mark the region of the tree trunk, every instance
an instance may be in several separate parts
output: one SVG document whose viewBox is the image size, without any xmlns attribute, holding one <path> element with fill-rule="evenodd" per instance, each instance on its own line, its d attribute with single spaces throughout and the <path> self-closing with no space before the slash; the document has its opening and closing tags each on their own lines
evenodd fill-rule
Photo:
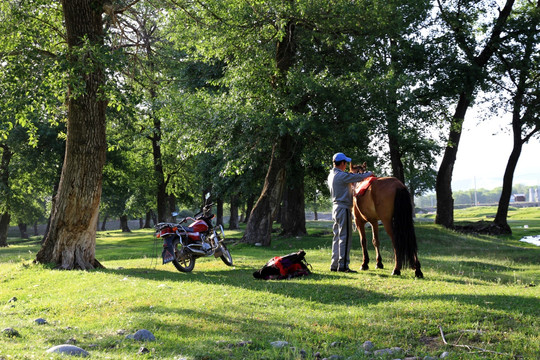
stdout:
<svg viewBox="0 0 540 360">
<path fill-rule="evenodd" d="M 131 232 L 131 231 L 128 225 L 128 219 L 127 215 L 123 215 L 121 216 L 120 217 L 120 227 L 122 232 Z"/>
<path fill-rule="evenodd" d="M 10 218 L 9 210 L 10 206 L 9 177 L 9 166 L 13 153 L 7 145 L 1 145 L 0 148 L 2 148 L 2 157 L 0 163 L 0 188 L 2 191 L 0 194 L 3 198 L 3 210 L 2 214 L 0 218 L 0 247 L 7 247 L 7 233 L 9 228 Z"/>
<path fill-rule="evenodd" d="M 38 236 L 39 235 L 38 224 L 36 221 L 33 225 L 33 227 L 34 233 L 33 231 L 34 236 Z"/>
<path fill-rule="evenodd" d="M 404 168 L 403 163 L 401 159 L 402 155 L 402 150 L 400 146 L 399 123 L 399 114 L 397 97 L 397 90 L 395 86 L 391 86 L 387 94 L 387 112 L 386 116 L 387 120 L 387 132 L 391 165 L 392 169 L 392 175 L 398 179 L 403 183 L 405 183 Z M 394 60 L 394 51 L 395 45 L 393 41 L 391 43 L 391 56 L 393 62 Z"/>
<path fill-rule="evenodd" d="M 282 198 L 282 194 L 285 182 L 286 170 L 287 162 L 293 159 L 293 143 L 291 135 L 285 135 L 278 140 L 273 149 L 270 164 L 266 176 L 263 188 L 260 196 L 250 215 L 242 241 L 252 244 L 260 243 L 264 246 L 270 246 L 271 240 L 272 224 Z"/>
<path fill-rule="evenodd" d="M 71 79 L 73 84 L 78 81 L 78 88 L 69 87 L 67 118 L 67 135 L 65 157 L 55 206 L 52 211 L 51 226 L 43 245 L 36 257 L 36 261 L 42 263 L 54 263 L 58 267 L 64 269 L 91 269 L 102 266 L 95 257 L 96 229 L 101 194 L 102 174 L 107 146 L 106 141 L 106 100 L 102 92 L 105 84 L 104 65 L 98 61 L 103 57 L 92 52 L 103 51 L 103 44 L 102 1 L 94 0 L 62 0 L 68 47 L 72 54 L 69 59 L 75 76 Z"/>
<path fill-rule="evenodd" d="M 437 175 L 436 184 L 437 209 L 436 212 L 435 223 L 451 229 L 454 225 L 454 218 L 453 214 L 454 200 L 452 196 L 451 181 L 464 119 L 468 108 L 473 98 L 475 89 L 482 80 L 481 76 L 483 70 L 492 56 L 500 41 L 500 35 L 503 30 L 507 19 L 511 12 L 515 0 L 507 0 L 505 6 L 499 15 L 489 39 L 479 55 L 471 59 L 471 64 L 468 68 L 463 70 L 463 88 L 460 93 L 460 97 L 450 124 L 450 132 L 449 136 L 441 164 Z M 459 43 L 463 37 L 462 34 L 456 34 Z M 470 45 L 461 43 L 462 47 L 467 47 Z"/>
<path fill-rule="evenodd" d="M 436 213 L 435 223 L 443 226 L 447 228 L 452 228 L 454 224 L 453 210 L 454 206 L 454 201 L 452 193 L 451 184 L 454 166 L 456 159 L 458 147 L 461 135 L 462 127 L 465 115 L 470 104 L 470 93 L 461 93 L 460 98 L 450 125 L 450 132 L 447 144 L 442 161 L 437 174 L 436 185 L 437 208 Z"/>
<path fill-rule="evenodd" d="M 8 246 L 7 239 L 7 234 L 9 229 L 10 219 L 10 214 L 7 212 L 5 212 L 0 215 L 0 247 L 6 247 Z"/>
<path fill-rule="evenodd" d="M 243 222 L 246 223 L 248 223 L 250 215 L 253 209 L 255 201 L 255 195 L 249 195 L 249 196 L 246 203 L 245 217 Z"/>
<path fill-rule="evenodd" d="M 287 178 L 287 184 L 284 192 L 282 210 L 282 220 L 281 224 L 282 230 L 280 235 L 285 236 L 303 236 L 307 234 L 306 228 L 305 211 L 304 180 L 304 172 L 302 167 L 299 165 L 295 167 L 295 172 L 289 171 Z"/>
<path fill-rule="evenodd" d="M 536 44 L 535 40 L 535 35 L 529 35 L 527 39 L 519 73 L 519 79 L 515 93 L 513 97 L 512 125 L 513 141 L 513 148 L 506 167 L 503 179 L 503 186 L 500 200 L 499 201 L 497 212 L 494 221 L 494 225 L 497 226 L 499 231 L 506 234 L 512 234 L 512 230 L 508 224 L 507 220 L 513 182 L 513 177 L 518 161 L 520 157 L 523 145 L 535 132 L 539 130 L 537 125 L 534 131 L 524 138 L 522 138 L 524 121 L 531 111 L 532 105 L 524 109 L 524 98 L 527 91 L 527 82 L 531 75 L 531 60 Z M 537 25 L 533 24 L 529 32 L 531 34 L 536 34 L 536 29 Z M 540 0 L 537 4 L 537 9 L 540 8 Z"/>
<path fill-rule="evenodd" d="M 146 213 L 144 228 L 152 228 L 151 224 L 150 224 L 152 219 L 153 211 L 151 210 Z"/>
<path fill-rule="evenodd" d="M 103 216 L 102 224 L 100 229 L 102 230 L 100 231 L 105 231 L 106 229 L 106 225 L 108 218 L 108 214 L 105 213 L 104 218 Z"/>
<path fill-rule="evenodd" d="M 232 195 L 231 198 L 230 211 L 229 230 L 235 230 L 239 229 L 239 216 L 238 195 Z"/>
<path fill-rule="evenodd" d="M 21 239 L 29 239 L 29 236 L 27 232 L 27 224 L 25 223 L 18 223 L 18 227 L 20 234 Z"/>
<path fill-rule="evenodd" d="M 216 204 L 216 225 L 222 225 L 222 227 L 224 223 L 223 218 L 224 214 L 223 209 L 223 201 L 220 196 L 220 198 L 217 199 Z"/>
</svg>

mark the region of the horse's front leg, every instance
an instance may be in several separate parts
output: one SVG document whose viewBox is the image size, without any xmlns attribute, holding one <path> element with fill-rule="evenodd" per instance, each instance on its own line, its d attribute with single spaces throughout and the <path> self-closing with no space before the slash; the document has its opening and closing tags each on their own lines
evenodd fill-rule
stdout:
<svg viewBox="0 0 540 360">
<path fill-rule="evenodd" d="M 367 240 L 366 236 L 365 227 L 366 222 L 360 221 L 358 216 L 355 219 L 357 230 L 358 228 L 363 254 L 363 262 L 361 266 L 361 270 L 368 270 L 369 268 L 368 264 L 369 262 L 369 257 L 367 247 Z"/>
<path fill-rule="evenodd" d="M 375 248 L 376 254 L 376 262 L 377 260 L 376 267 L 378 269 L 383 269 L 384 267 L 382 261 L 382 257 L 380 251 L 379 230 L 377 221 L 375 221 L 370 223 L 372 228 L 372 242 Z"/>
</svg>

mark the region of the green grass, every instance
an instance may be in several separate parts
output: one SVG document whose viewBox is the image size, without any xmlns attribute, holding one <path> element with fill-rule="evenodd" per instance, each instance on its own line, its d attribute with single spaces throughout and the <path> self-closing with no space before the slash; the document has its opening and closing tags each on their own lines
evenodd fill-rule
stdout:
<svg viewBox="0 0 540 360">
<path fill-rule="evenodd" d="M 162 244 L 153 242 L 153 232 L 140 230 L 128 234 L 114 231 L 98 233 L 96 257 L 107 269 L 86 272 L 53 270 L 31 263 L 40 246 L 37 241 L 8 240 L 10 247 L 0 249 L 0 329 L 14 327 L 22 336 L 10 338 L 0 334 L 0 359 L 23 359 L 62 358 L 45 353 L 48 348 L 74 340 L 78 346 L 90 352 L 92 359 L 301 359 L 300 350 L 305 350 L 307 359 L 313 359 L 313 353 L 320 352 L 323 358 L 338 354 L 343 359 L 370 359 L 361 348 L 365 340 L 373 341 L 377 349 L 399 346 L 410 356 L 438 356 L 444 351 L 450 352 L 450 359 L 538 359 L 540 352 L 540 248 L 518 241 L 521 233 L 540 234 L 540 210 L 512 210 L 510 227 L 518 229 L 513 236 L 504 238 L 464 235 L 424 222 L 416 224 L 420 259 L 426 279 L 415 279 L 413 271 L 405 269 L 400 277 L 392 277 L 392 248 L 386 234 L 382 231 L 382 246 L 385 269 L 374 270 L 374 252 L 370 245 L 371 269 L 355 275 L 329 272 L 331 236 L 331 222 L 309 222 L 308 235 L 302 238 L 273 238 L 271 247 L 263 248 L 234 243 L 229 246 L 236 265 L 232 268 L 213 258 L 199 259 L 192 274 L 178 273 L 171 264 L 161 265 L 159 258 Z M 253 278 L 251 274 L 273 256 L 295 251 L 304 248 L 315 273 L 310 277 L 282 281 L 260 281 Z M 152 331 L 158 340 L 144 344 L 124 338 L 142 328 Z M 490 215 L 483 208 L 475 212 L 456 211 L 456 220 L 474 221 Z M 448 344 L 467 345 L 504 354 L 498 355 L 478 350 L 444 345 L 440 336 L 439 325 L 443 328 Z M 355 233 L 351 266 L 358 269 L 361 259 L 361 250 Z M 272 348 L 270 341 L 286 340 L 291 346 L 281 349 Z M 151 350 L 148 355 L 136 355 L 142 345 Z M 239 239 L 242 233 L 227 231 L 228 238 Z M 44 317 L 49 324 L 36 325 L 34 319 Z M 247 346 L 238 346 L 241 341 L 251 341 Z M 390 360 L 406 355 L 381 357 Z"/>
</svg>

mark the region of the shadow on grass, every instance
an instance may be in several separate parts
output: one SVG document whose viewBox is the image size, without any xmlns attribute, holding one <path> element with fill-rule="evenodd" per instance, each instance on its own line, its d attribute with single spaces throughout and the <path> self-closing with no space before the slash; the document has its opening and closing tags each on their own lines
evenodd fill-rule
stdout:
<svg viewBox="0 0 540 360">
<path fill-rule="evenodd" d="M 268 281 L 255 279 L 252 275 L 254 269 L 248 266 L 240 267 L 236 266 L 234 270 L 212 271 L 207 271 L 184 273 L 153 269 L 103 269 L 99 271 L 111 274 L 116 274 L 135 277 L 146 280 L 162 281 L 166 280 L 184 284 L 189 283 L 212 285 L 222 285 L 235 287 L 246 290 L 268 292 L 278 295 L 326 304 L 357 305 L 367 305 L 397 300 L 393 296 L 379 292 L 370 291 L 339 284 L 344 276 L 358 276 L 353 274 L 346 274 L 335 275 L 331 273 L 314 273 L 307 277 L 287 280 L 274 280 Z"/>
</svg>

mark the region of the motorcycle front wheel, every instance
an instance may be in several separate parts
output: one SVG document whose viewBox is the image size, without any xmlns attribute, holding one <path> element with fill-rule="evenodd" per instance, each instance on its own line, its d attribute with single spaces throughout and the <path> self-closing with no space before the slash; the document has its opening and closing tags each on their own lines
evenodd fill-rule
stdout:
<svg viewBox="0 0 540 360">
<path fill-rule="evenodd" d="M 222 254 L 220 257 L 223 262 L 228 266 L 233 266 L 233 260 L 229 250 L 227 248 L 225 244 L 224 245 L 225 238 L 223 228 L 221 224 L 216 232 L 219 242 L 221 249 Z"/>
<path fill-rule="evenodd" d="M 178 249 L 178 244 L 175 244 L 175 253 L 176 259 L 172 261 L 173 264 L 178 271 L 183 272 L 190 272 L 194 269 L 196 259 L 191 252 L 182 253 L 181 249 Z"/>
</svg>

